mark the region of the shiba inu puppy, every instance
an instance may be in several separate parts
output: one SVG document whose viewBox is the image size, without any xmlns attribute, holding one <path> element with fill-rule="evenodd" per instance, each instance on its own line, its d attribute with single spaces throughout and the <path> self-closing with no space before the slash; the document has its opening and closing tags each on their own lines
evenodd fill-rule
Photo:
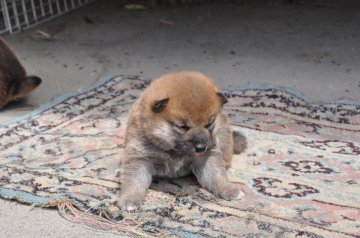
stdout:
<svg viewBox="0 0 360 238">
<path fill-rule="evenodd" d="M 9 46 L 6 44 L 4 40 L 0 38 L 0 108 L 4 107 L 8 102 L 14 101 L 25 96 L 30 92 L 40 85 L 41 81 L 40 77 L 34 76 L 27 76 L 26 72 L 16 56 Z"/>
<path fill-rule="evenodd" d="M 213 81 L 201 73 L 193 72 L 178 72 L 166 75 L 155 81 L 147 88 L 143 94 L 135 103 L 129 115 L 125 141 L 125 150 L 121 165 L 121 192 L 118 203 L 122 210 L 133 211 L 139 209 L 153 176 L 175 178 L 193 173 L 201 185 L 217 196 L 228 200 L 239 199 L 245 194 L 235 185 L 231 183 L 227 177 L 226 170 L 230 165 L 234 152 L 239 153 L 245 149 L 245 138 L 240 134 L 232 131 L 226 117 L 221 111 L 223 106 L 227 101 L 226 97 L 220 93 Z"/>
</svg>

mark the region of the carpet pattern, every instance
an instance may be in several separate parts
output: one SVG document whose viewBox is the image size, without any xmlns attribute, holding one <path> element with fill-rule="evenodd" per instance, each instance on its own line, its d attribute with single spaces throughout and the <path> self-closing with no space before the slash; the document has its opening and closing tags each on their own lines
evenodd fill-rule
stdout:
<svg viewBox="0 0 360 238">
<path fill-rule="evenodd" d="M 57 206 L 69 202 L 84 215 L 94 215 L 116 220 L 116 224 L 131 227 L 148 236 L 201 237 L 360 237 L 360 104 L 345 102 L 310 103 L 294 92 L 278 88 L 251 88 L 243 90 L 226 92 L 229 101 L 224 110 L 228 114 L 234 129 L 240 131 L 248 138 L 248 148 L 243 154 L 235 156 L 232 167 L 228 172 L 230 179 L 244 189 L 245 197 L 242 201 L 227 201 L 217 198 L 199 186 L 191 176 L 175 180 L 155 180 L 152 184 L 140 213 L 126 214 L 120 212 L 114 201 L 119 193 L 119 162 L 122 155 L 127 112 L 134 101 L 149 83 L 137 77 L 118 77 L 107 80 L 80 94 L 65 96 L 25 117 L 0 127 L 0 196 L 38 206 Z"/>
</svg>

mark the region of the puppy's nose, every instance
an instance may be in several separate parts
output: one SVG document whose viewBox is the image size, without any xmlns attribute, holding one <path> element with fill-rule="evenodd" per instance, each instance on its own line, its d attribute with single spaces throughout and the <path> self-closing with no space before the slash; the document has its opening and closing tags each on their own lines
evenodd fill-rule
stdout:
<svg viewBox="0 0 360 238">
<path fill-rule="evenodd" d="M 200 144 L 196 144 L 194 145 L 195 149 L 196 152 L 199 153 L 205 152 L 207 150 L 207 146 L 206 144 L 198 143 Z"/>
</svg>

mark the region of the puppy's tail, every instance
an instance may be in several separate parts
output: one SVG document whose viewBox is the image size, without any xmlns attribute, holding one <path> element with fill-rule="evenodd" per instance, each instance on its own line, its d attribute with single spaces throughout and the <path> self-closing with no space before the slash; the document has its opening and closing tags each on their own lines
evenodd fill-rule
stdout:
<svg viewBox="0 0 360 238">
<path fill-rule="evenodd" d="M 244 152 L 247 147 L 247 142 L 246 138 L 242 133 L 235 131 L 234 130 L 232 134 L 233 138 L 233 146 L 234 154 L 239 154 L 243 152 Z"/>
</svg>

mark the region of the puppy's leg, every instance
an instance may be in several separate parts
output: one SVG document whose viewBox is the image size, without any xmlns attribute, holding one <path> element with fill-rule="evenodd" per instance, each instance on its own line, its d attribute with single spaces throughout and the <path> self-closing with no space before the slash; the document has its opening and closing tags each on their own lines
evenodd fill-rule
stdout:
<svg viewBox="0 0 360 238">
<path fill-rule="evenodd" d="M 142 201 L 143 201 L 147 190 L 151 183 L 152 177 L 149 164 L 146 161 L 137 159 L 133 159 L 126 161 L 122 164 L 121 173 L 121 190 L 120 197 L 118 201 L 118 205 L 125 211 L 132 212 L 140 209 Z"/>
<path fill-rule="evenodd" d="M 240 199 L 244 196 L 243 192 L 234 184 L 230 182 L 227 176 L 223 160 L 220 155 L 213 155 L 208 158 L 209 159 L 197 161 L 193 169 L 193 172 L 197 178 L 198 182 L 204 187 L 213 193 L 217 196 L 227 200 L 231 200 Z"/>
</svg>

